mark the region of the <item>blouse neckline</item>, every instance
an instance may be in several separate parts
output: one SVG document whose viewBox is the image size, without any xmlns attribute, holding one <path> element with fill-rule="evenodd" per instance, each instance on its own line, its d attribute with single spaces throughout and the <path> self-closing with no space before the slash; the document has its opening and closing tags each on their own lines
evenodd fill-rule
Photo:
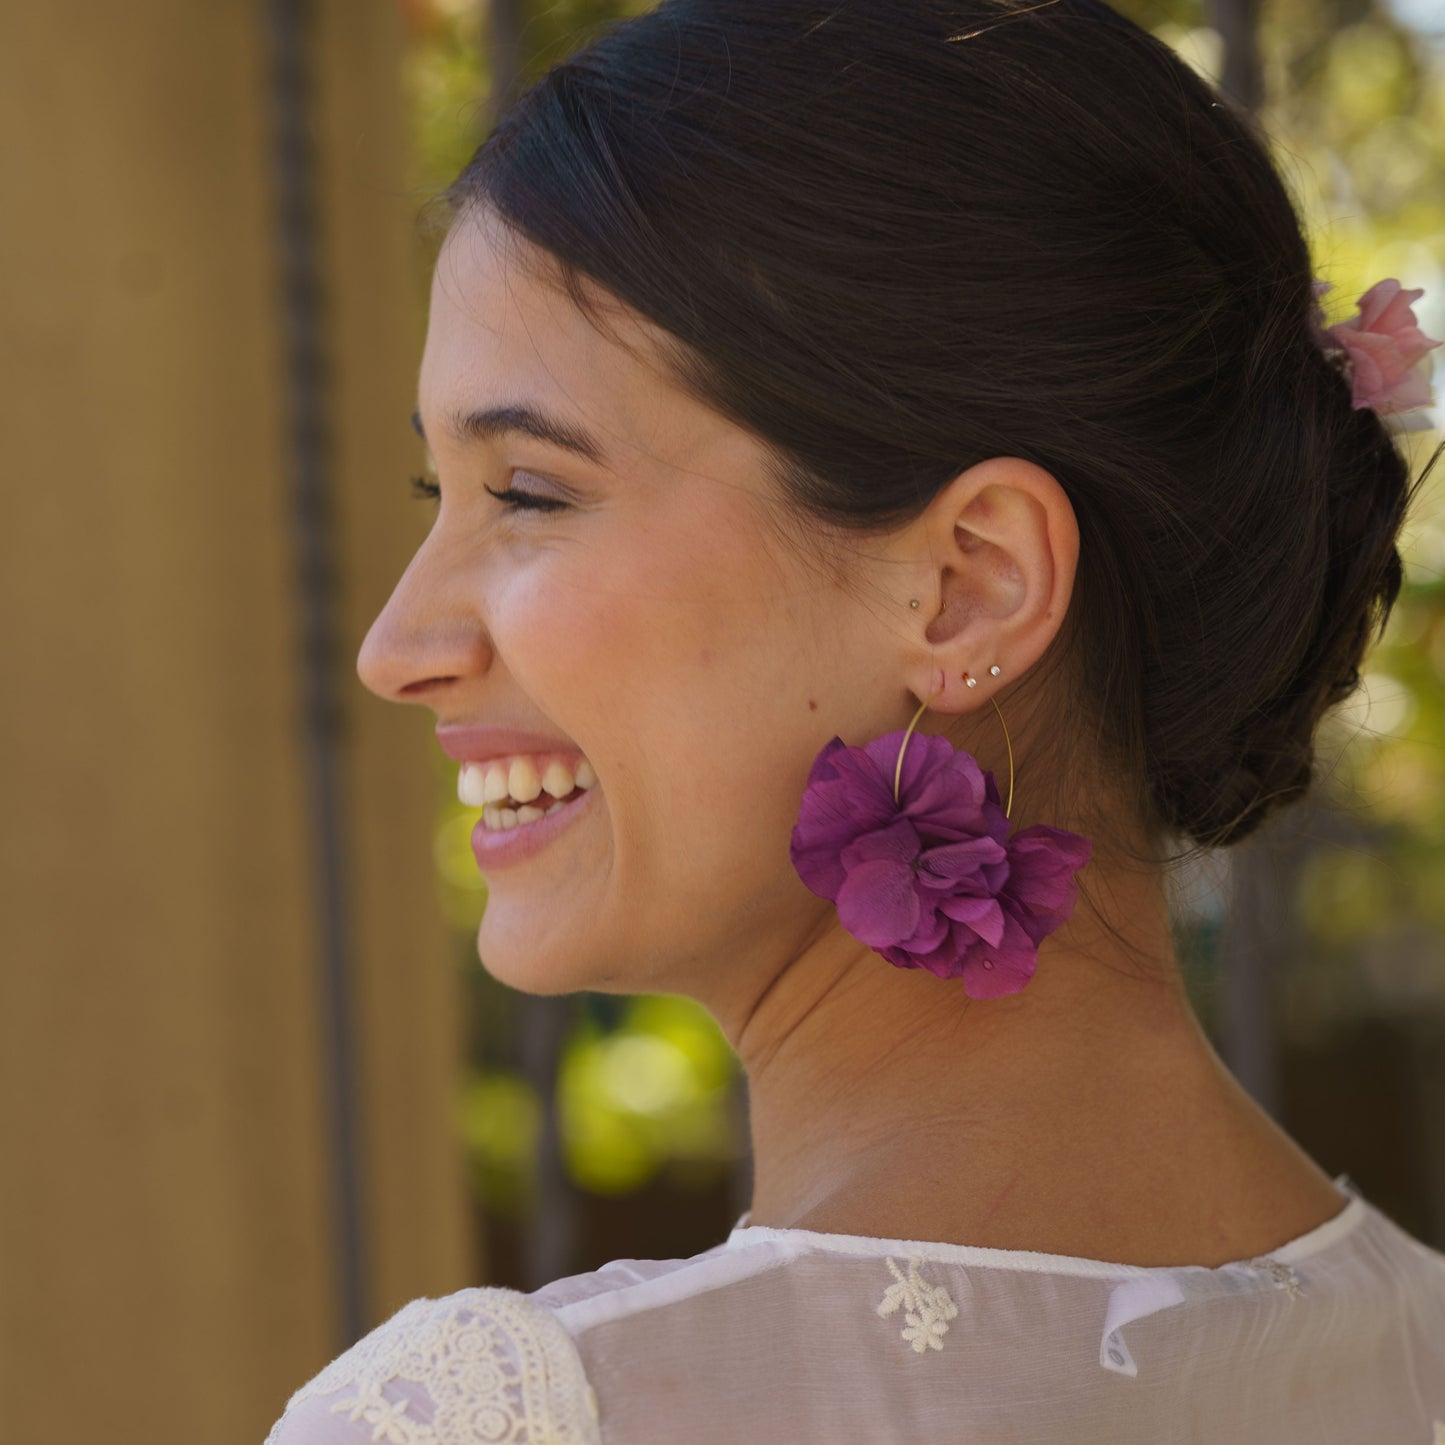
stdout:
<svg viewBox="0 0 1445 1445">
<path fill-rule="evenodd" d="M 1076 1275 L 1153 1276 L 1169 1273 L 1219 1274 L 1227 1270 L 1253 1266 L 1261 1257 L 1287 1264 L 1297 1262 L 1339 1243 L 1358 1230 L 1368 1215 L 1371 1206 L 1348 1175 L 1341 1173 L 1332 1180 L 1347 1202 L 1342 1210 L 1319 1225 L 1255 1259 L 1234 1261 L 1215 1267 L 1199 1265 L 1144 1266 L 1050 1253 L 981 1247 L 938 1241 L 920 1241 L 812 1231 L 800 1228 L 747 1225 L 751 1210 L 743 1212 L 724 1244 L 724 1249 L 735 1249 L 770 1241 L 842 1254 L 861 1255 L 892 1254 L 978 1266 Z"/>
</svg>

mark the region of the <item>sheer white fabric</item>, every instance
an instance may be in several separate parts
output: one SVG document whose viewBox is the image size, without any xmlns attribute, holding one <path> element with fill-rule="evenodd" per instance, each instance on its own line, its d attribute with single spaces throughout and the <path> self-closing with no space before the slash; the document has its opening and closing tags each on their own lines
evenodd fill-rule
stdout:
<svg viewBox="0 0 1445 1445">
<path fill-rule="evenodd" d="M 850 1445 L 855 1442 L 919 1445 L 1165 1445 L 1445 1445 L 1445 1257 L 1398 1227 L 1341 1174 L 1334 1181 L 1347 1202 L 1337 1216 L 1260 1258 L 1218 1266 L 1138 1267 L 1059 1255 L 749 1226 L 744 1214 L 725 1242 L 686 1260 L 619 1260 L 530 1292 L 488 1286 L 410 1303 L 295 1393 L 265 1445 L 492 1445 L 675 1445 Z"/>
</svg>

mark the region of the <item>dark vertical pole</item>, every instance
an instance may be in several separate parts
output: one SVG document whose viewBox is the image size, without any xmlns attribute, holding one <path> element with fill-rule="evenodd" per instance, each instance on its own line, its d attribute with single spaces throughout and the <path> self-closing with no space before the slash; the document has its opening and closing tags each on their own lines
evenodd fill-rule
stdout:
<svg viewBox="0 0 1445 1445">
<path fill-rule="evenodd" d="M 486 44 L 491 80 L 489 131 L 509 107 L 522 88 L 523 60 L 522 34 L 525 20 L 526 0 L 488 0 Z"/>
<path fill-rule="evenodd" d="M 1293 903 L 1279 876 L 1280 856 L 1273 842 L 1283 818 L 1274 818 L 1229 851 L 1229 905 L 1219 941 L 1221 1055 L 1233 1074 L 1261 1107 L 1277 1119 L 1280 1102 L 1276 1012 L 1277 951 L 1293 938 L 1293 930 L 1283 923 Z"/>
<path fill-rule="evenodd" d="M 578 1198 L 566 1171 L 558 1108 L 557 1081 L 569 1027 L 576 1014 L 576 996 L 527 996 L 522 1001 L 521 1062 L 523 1074 L 535 1089 L 540 1103 L 541 1129 L 537 1145 L 537 1207 L 525 1239 L 527 1289 L 535 1289 L 570 1272 L 578 1226 Z"/>
<path fill-rule="evenodd" d="M 326 1081 L 339 1305 L 337 1345 L 343 1350 L 367 1331 L 361 1207 L 360 1151 L 352 1036 L 348 929 L 340 792 L 341 713 L 336 671 L 338 632 L 334 618 L 337 571 L 334 550 L 323 301 L 320 282 L 317 175 L 311 140 L 315 125 L 309 55 L 314 26 L 309 0 L 263 0 L 270 48 L 273 174 L 276 202 L 276 242 L 284 355 L 302 706 L 303 756 L 310 793 L 311 838 L 318 889 L 320 995 L 323 1002 L 322 1054 Z"/>
<path fill-rule="evenodd" d="M 1420 1126 L 1418 1155 L 1423 1173 L 1428 1232 L 1423 1238 L 1437 1250 L 1445 1248 L 1445 1068 L 1440 1063 L 1445 1057 L 1445 1018 L 1438 1009 L 1420 1008 L 1405 1016 L 1404 1026 L 1409 1058 L 1418 1092 Z M 1423 944 L 1416 939 L 1404 945 L 1438 952 L 1438 940 L 1431 935 Z M 1434 972 L 1427 964 L 1419 973 Z"/>
<path fill-rule="evenodd" d="M 1252 114 L 1258 111 L 1263 101 L 1263 75 L 1257 40 L 1260 0 L 1206 0 L 1207 23 L 1220 34 L 1223 45 L 1223 65 L 1220 86 L 1242 109 Z"/>
</svg>

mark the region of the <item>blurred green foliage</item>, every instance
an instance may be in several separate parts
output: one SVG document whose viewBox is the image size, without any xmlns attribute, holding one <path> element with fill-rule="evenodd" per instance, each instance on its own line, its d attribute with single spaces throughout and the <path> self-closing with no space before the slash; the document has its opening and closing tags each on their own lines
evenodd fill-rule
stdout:
<svg viewBox="0 0 1445 1445">
<path fill-rule="evenodd" d="M 665 1172 L 674 1185 L 688 1191 L 720 1181 L 746 1144 L 736 1138 L 727 1099 L 739 1075 L 733 1055 L 708 1013 L 692 1000 L 672 995 L 643 995 L 622 1000 L 622 1022 L 610 1028 L 584 1013 L 569 1037 L 556 1084 L 562 1156 L 570 1178 L 581 1188 L 601 1195 L 628 1194 Z M 541 1105 L 532 1086 L 515 1071 L 479 1068 L 467 1081 L 460 1104 L 460 1130 L 468 1151 L 474 1185 L 491 1210 L 506 1218 L 522 1219 L 536 1206 Z"/>
<path fill-rule="evenodd" d="M 1445 1004 L 1445 545 L 1444 465 L 1421 496 L 1405 539 L 1406 585 L 1357 696 L 1328 719 L 1321 735 L 1321 789 L 1369 834 L 1369 847 L 1322 843 L 1301 872 L 1298 905 L 1314 953 L 1303 975 L 1314 1013 Z M 1362 291 L 1385 275 L 1426 290 L 1415 312 L 1430 336 L 1445 335 L 1445 46 L 1364 0 L 1264 0 L 1259 35 L 1267 96 L 1259 116 L 1269 144 L 1305 218 L 1320 277 L 1335 283 L 1324 303 L 1328 322 L 1349 314 Z M 602 1000 L 578 1012 L 556 1084 L 565 1165 L 579 1187 L 601 1194 L 628 1193 L 667 1169 L 685 1180 L 708 1179 L 738 1155 L 727 1097 L 739 1084 L 738 1062 L 708 1014 L 692 1001 L 668 995 Z M 459 958 L 480 995 L 476 1006 L 494 1032 L 474 1049 L 475 1067 L 460 1104 L 460 1123 L 480 1197 L 494 1211 L 520 1218 L 533 1201 L 541 1103 L 502 1050 L 516 998 L 475 966 L 474 936 L 487 896 L 466 840 L 480 813 L 455 802 L 455 767 L 440 761 L 436 858 L 442 902 L 458 930 Z M 472 0 L 405 0 L 408 41 L 403 72 L 410 128 L 410 187 L 420 203 L 447 185 L 468 160 L 490 124 L 492 88 L 483 9 Z M 649 8 L 645 0 L 539 0 L 523 6 L 521 77 L 530 82 L 609 19 Z M 1152 30 L 1213 82 L 1219 79 L 1223 47 L 1195 0 L 1127 0 L 1116 7 Z M 1417 471 L 1439 439 L 1438 426 L 1403 439 Z M 1206 966 L 1215 926 L 1204 927 L 1182 961 L 1191 972 Z M 1357 962 L 1362 947 L 1376 960 L 1372 973 Z"/>
<path fill-rule="evenodd" d="M 628 998 L 623 1023 L 609 1031 L 586 1015 L 573 1034 L 558 1078 L 558 1105 L 564 1156 L 573 1179 L 583 1187 L 604 1194 L 629 1193 L 665 1167 L 674 1180 L 691 1188 L 719 1178 L 740 1153 L 728 1109 L 728 1095 L 738 1075 L 732 1052 L 709 1014 L 696 1002 L 673 994 Z"/>
</svg>

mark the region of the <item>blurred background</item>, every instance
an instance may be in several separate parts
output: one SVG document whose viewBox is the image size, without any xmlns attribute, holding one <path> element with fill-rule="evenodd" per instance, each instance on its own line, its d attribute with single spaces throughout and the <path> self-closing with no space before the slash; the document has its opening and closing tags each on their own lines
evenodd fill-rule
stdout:
<svg viewBox="0 0 1445 1445">
<path fill-rule="evenodd" d="M 388 707 L 355 680 L 355 652 L 431 519 L 408 492 L 425 459 L 410 426 L 435 240 L 418 222 L 423 203 L 456 174 L 516 91 L 632 4 L 604 0 L 132 0 L 127 4 L 6 5 L 0 12 L 0 373 L 7 469 L 0 556 L 5 639 L 0 838 L 0 1399 L 13 1440 L 258 1444 L 295 1387 L 408 1300 L 484 1283 L 529 1288 L 617 1257 L 691 1255 L 722 1240 L 749 1201 L 746 1098 L 734 1057 L 704 1011 L 678 996 L 531 998 L 492 980 L 474 948 L 486 892 L 465 841 L 478 812 L 461 807 L 426 710 Z M 1315 797 L 1185 878 L 1176 927 L 1193 997 L 1216 1047 L 1251 1092 L 1317 1160 L 1437 1249 L 1445 1241 L 1445 470 L 1437 466 L 1406 536 L 1407 585 L 1357 696 L 1326 725 Z M 1308 221 L 1331 322 L 1381 276 L 1426 289 L 1415 311 L 1428 334 L 1445 338 L 1445 0 L 1120 0 L 1119 6 L 1255 112 Z M 1418 471 L 1439 439 L 1439 405 L 1403 441 Z"/>
</svg>

